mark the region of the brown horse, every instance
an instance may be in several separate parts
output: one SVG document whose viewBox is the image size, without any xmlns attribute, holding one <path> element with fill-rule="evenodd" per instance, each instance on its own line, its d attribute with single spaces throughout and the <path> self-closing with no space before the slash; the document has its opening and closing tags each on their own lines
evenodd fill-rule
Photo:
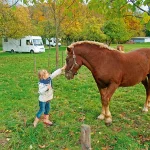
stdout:
<svg viewBox="0 0 150 150">
<path fill-rule="evenodd" d="M 126 53 L 122 53 L 114 49 L 113 49 L 102 43 L 95 42 L 89 41 L 80 41 L 82 42 L 77 42 L 67 47 L 67 53 L 68 55 L 66 59 L 66 63 L 67 65 L 65 71 L 65 75 L 67 79 L 73 79 L 75 74 L 76 74 L 78 69 L 83 65 L 85 65 L 91 72 L 96 82 L 101 96 L 102 108 L 101 114 L 98 117 L 98 119 L 105 120 L 106 125 L 110 125 L 112 122 L 112 117 L 109 108 L 109 103 L 112 96 L 115 91 L 118 87 L 125 87 L 132 86 L 140 82 L 142 82 L 146 90 L 146 101 L 144 105 L 143 111 L 147 112 L 150 107 L 150 48 L 143 48 L 130 52 Z"/>
</svg>

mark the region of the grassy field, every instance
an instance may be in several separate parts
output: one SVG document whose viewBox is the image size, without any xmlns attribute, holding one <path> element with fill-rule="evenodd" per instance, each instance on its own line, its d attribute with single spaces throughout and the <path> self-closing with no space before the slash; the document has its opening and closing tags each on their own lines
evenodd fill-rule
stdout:
<svg viewBox="0 0 150 150">
<path fill-rule="evenodd" d="M 35 59 L 36 61 L 36 70 L 43 68 L 47 69 L 51 72 L 55 70 L 55 48 L 52 49 L 40 54 L 16 53 L 13 54 L 5 52 L 0 52 L 0 109 L 0 136 L 1 136 L 0 140 L 1 150 L 28 150 L 30 149 L 37 150 L 42 148 L 46 150 L 81 150 L 80 140 L 81 124 L 89 124 L 91 128 L 91 142 L 93 150 L 150 150 L 150 111 L 147 113 L 142 113 L 142 109 L 145 101 L 145 92 L 144 88 L 141 84 L 131 87 L 118 89 L 113 96 L 111 101 L 110 108 L 113 118 L 113 123 L 110 127 L 106 127 L 103 121 L 97 120 L 97 116 L 100 114 L 101 106 L 99 93 L 94 80 L 89 70 L 82 66 L 78 74 L 74 79 L 69 81 L 62 75 L 54 79 L 53 83 L 54 85 L 54 98 L 51 102 L 51 110 L 50 115 L 51 119 L 54 123 L 54 126 L 50 127 L 45 127 L 41 121 L 35 129 L 32 124 L 36 113 L 38 109 L 38 80 L 37 75 L 35 72 Z M 150 47 L 150 44 L 124 44 L 125 52 L 138 48 L 143 47 Z M 60 54 L 60 68 L 62 65 L 62 58 L 61 54 L 65 51 L 65 47 L 61 47 L 59 54 Z M 48 68 L 48 63 L 50 60 L 50 65 Z M 116 47 L 116 45 L 112 45 L 112 47 Z"/>
</svg>

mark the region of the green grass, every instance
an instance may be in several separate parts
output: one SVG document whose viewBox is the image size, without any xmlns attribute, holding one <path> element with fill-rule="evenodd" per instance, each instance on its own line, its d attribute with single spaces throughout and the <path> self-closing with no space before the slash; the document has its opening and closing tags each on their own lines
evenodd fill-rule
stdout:
<svg viewBox="0 0 150 150">
<path fill-rule="evenodd" d="M 13 54 L 5 52 L 6 53 L 0 52 L 0 113 L 0 130 L 1 136 L 0 140 L 1 150 L 6 150 L 10 149 L 17 150 L 24 150 L 32 148 L 34 150 L 38 150 L 40 145 L 44 145 L 46 146 L 45 150 L 81 150 L 80 139 L 80 129 L 82 124 L 87 124 L 91 126 L 91 142 L 93 150 L 150 150 L 150 110 L 147 114 L 141 111 L 145 101 L 145 92 L 144 88 L 141 84 L 131 87 L 118 89 L 113 96 L 111 101 L 110 108 L 113 118 L 113 123 L 110 127 L 106 127 L 103 121 L 97 120 L 97 116 L 100 114 L 101 106 L 99 93 L 94 80 L 89 70 L 82 66 L 77 76 L 72 80 L 68 81 L 63 75 L 55 78 L 53 82 L 54 86 L 54 98 L 51 102 L 51 119 L 54 123 L 54 126 L 50 127 L 45 127 L 41 121 L 35 129 L 32 125 L 36 113 L 38 109 L 38 79 L 35 70 L 34 62 L 36 57 L 36 69 L 46 68 L 50 71 L 55 70 L 55 50 L 53 47 L 52 49 L 40 54 L 17 53 Z M 124 44 L 125 51 L 129 51 L 141 47 L 149 47 L 149 44 Z M 60 48 L 60 68 L 62 65 L 62 58 L 61 54 L 65 51 L 65 47 Z M 50 66 L 48 69 L 48 58 L 50 55 Z M 114 48 L 116 45 L 112 45 Z"/>
</svg>

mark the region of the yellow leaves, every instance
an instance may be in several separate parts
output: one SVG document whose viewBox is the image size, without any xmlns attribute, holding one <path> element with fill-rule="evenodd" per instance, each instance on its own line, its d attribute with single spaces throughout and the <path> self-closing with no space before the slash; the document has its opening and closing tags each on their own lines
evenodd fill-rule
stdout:
<svg viewBox="0 0 150 150">
<path fill-rule="evenodd" d="M 143 21 L 142 19 L 143 24 L 146 24 L 146 27 L 149 31 L 150 29 L 150 17 L 145 11 L 143 14 Z"/>
<path fill-rule="evenodd" d="M 33 11 L 33 14 L 32 19 L 36 20 L 37 22 L 42 21 L 43 21 L 47 18 L 45 18 L 43 12 L 38 9 L 37 9 Z"/>
<path fill-rule="evenodd" d="M 148 23 L 150 21 L 150 17 L 145 11 L 143 14 L 143 21 L 142 19 L 143 23 Z"/>
<path fill-rule="evenodd" d="M 0 16 L 1 16 L 1 22 L 3 25 L 4 26 L 0 26 L 0 31 L 1 31 L 6 35 L 4 36 L 15 38 L 19 38 L 30 34 L 32 30 L 31 31 L 32 26 L 31 21 L 29 14 L 28 8 L 23 7 L 19 6 L 21 7 L 16 7 L 16 9 L 14 10 L 11 9 L 6 7 L 3 7 L 2 12 Z"/>
<path fill-rule="evenodd" d="M 125 18 L 125 20 L 126 24 L 129 29 L 133 29 L 134 30 L 139 29 L 140 24 L 140 20 L 134 17 L 127 17 L 129 18 Z"/>
<path fill-rule="evenodd" d="M 68 34 L 73 34 L 77 33 L 81 31 L 82 25 L 80 22 L 76 21 L 70 22 L 72 21 L 67 20 L 62 24 L 62 28 L 63 28 L 65 33 Z M 69 26 L 69 24 L 70 24 L 70 25 Z"/>
<path fill-rule="evenodd" d="M 39 21 L 41 21 L 45 20 L 44 16 L 42 15 L 40 16 L 39 17 Z"/>
</svg>

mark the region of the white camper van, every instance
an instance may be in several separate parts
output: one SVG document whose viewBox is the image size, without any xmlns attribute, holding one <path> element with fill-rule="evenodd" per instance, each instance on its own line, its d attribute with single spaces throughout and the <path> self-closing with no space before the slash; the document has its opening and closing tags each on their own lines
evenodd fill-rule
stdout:
<svg viewBox="0 0 150 150">
<path fill-rule="evenodd" d="M 51 37 L 50 42 L 46 39 L 46 44 L 48 47 L 50 43 L 50 46 L 55 47 L 56 45 L 56 38 L 52 38 Z M 62 40 L 59 38 L 57 39 L 59 40 L 58 45 L 60 48 L 61 44 L 60 42 Z"/>
<path fill-rule="evenodd" d="M 36 53 L 45 52 L 45 50 L 42 39 L 40 36 L 26 36 L 26 37 L 19 39 L 4 38 L 2 39 L 3 51 L 6 51 L 14 53 L 15 52 L 25 52 Z"/>
</svg>

